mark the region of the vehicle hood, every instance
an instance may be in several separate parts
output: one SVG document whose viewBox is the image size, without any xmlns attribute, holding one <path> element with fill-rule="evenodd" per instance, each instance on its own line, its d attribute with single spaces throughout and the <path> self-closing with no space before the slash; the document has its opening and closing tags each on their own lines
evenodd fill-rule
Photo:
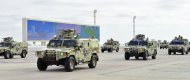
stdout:
<svg viewBox="0 0 190 80">
<path fill-rule="evenodd" d="M 72 50 L 74 50 L 74 48 L 45 48 L 40 51 L 46 51 L 55 52 L 53 51 L 60 52 L 68 52 Z"/>
</svg>

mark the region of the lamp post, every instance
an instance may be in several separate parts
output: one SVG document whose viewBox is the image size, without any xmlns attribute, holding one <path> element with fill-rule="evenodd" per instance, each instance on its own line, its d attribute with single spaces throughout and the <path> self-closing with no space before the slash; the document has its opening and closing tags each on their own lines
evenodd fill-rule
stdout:
<svg viewBox="0 0 190 80">
<path fill-rule="evenodd" d="M 94 25 L 96 25 L 96 16 L 97 10 L 95 8 L 94 13 Z"/>
<path fill-rule="evenodd" d="M 133 19 L 133 38 L 135 38 L 135 22 L 136 16 L 134 16 Z"/>
</svg>

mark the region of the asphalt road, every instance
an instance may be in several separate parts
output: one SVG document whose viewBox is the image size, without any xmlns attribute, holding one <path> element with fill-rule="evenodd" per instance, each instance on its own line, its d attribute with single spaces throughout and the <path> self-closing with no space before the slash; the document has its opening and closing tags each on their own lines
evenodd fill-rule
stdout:
<svg viewBox="0 0 190 80">
<path fill-rule="evenodd" d="M 113 52 L 115 53 L 107 53 L 107 52 L 99 54 L 100 60 L 97 65 L 98 66 L 94 69 L 89 69 L 87 65 L 87 64 L 76 66 L 76 69 L 72 72 L 65 72 L 64 67 L 60 66 L 59 67 L 55 66 L 49 66 L 47 70 L 48 71 L 38 71 L 37 67 L 36 66 L 36 62 L 37 58 L 35 57 L 34 52 L 37 49 L 30 49 L 26 59 L 21 59 L 20 56 L 15 56 L 14 59 L 5 59 L 2 57 L 0 57 L 0 80 L 190 80 L 190 55 L 169 55 L 168 56 L 166 48 L 165 50 L 158 50 L 158 52 L 157 59 L 153 60 L 150 56 L 147 61 L 143 61 L 140 57 L 140 60 L 135 60 L 135 58 L 134 57 L 127 61 L 124 58 L 124 53 L 121 49 L 119 53 Z"/>
</svg>

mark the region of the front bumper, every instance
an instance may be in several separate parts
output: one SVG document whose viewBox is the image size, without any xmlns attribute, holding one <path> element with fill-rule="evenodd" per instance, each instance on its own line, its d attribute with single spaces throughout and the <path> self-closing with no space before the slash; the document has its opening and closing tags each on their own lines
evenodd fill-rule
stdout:
<svg viewBox="0 0 190 80">
<path fill-rule="evenodd" d="M 127 53 L 131 56 L 138 56 L 143 55 L 141 54 L 146 52 L 144 51 L 132 50 L 124 52 Z"/>
<path fill-rule="evenodd" d="M 184 50 L 182 49 L 172 49 L 174 48 L 170 49 L 172 48 L 168 49 L 172 52 L 182 52 Z"/>
<path fill-rule="evenodd" d="M 36 55 L 37 57 L 42 58 L 46 61 L 57 61 L 64 58 L 68 57 L 68 53 L 66 52 L 59 52 L 55 53 L 57 52 L 50 53 L 41 51 L 42 52 L 38 52 L 37 50 Z"/>
</svg>

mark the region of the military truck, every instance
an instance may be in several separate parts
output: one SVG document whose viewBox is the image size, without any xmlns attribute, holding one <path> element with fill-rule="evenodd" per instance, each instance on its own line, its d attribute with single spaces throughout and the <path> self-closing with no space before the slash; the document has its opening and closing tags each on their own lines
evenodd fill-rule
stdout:
<svg viewBox="0 0 190 80">
<path fill-rule="evenodd" d="M 168 47 L 168 43 L 165 39 L 164 41 L 160 43 L 160 49 L 167 49 Z"/>
<path fill-rule="evenodd" d="M 182 54 L 180 55 L 188 54 L 189 49 L 188 51 L 189 45 L 188 39 L 184 39 L 180 34 L 178 37 L 176 37 L 170 42 L 168 50 L 168 54 L 170 55 L 173 54 L 171 53 L 176 54 L 176 52 L 178 52 Z"/>
<path fill-rule="evenodd" d="M 99 41 L 96 39 L 90 39 L 92 38 L 84 39 L 79 39 L 76 34 L 76 31 L 72 29 L 68 29 L 70 30 L 62 30 L 55 38 L 50 40 L 47 46 L 47 49 L 42 50 L 38 51 L 36 51 L 36 55 L 38 58 L 37 62 L 37 66 L 40 71 L 44 71 L 46 70 L 48 66 L 52 65 L 56 65 L 58 66 L 62 65 L 64 66 L 66 71 L 70 72 L 74 70 L 76 65 L 85 63 L 88 64 L 89 68 L 95 68 L 99 59 L 98 55 L 99 51 Z"/>
<path fill-rule="evenodd" d="M 101 48 L 101 52 L 104 53 L 104 51 L 113 52 L 115 50 L 117 53 L 119 51 L 119 47 L 120 45 L 118 41 L 114 41 L 112 38 L 109 40 L 106 41 L 108 42 L 105 42 Z"/>
<path fill-rule="evenodd" d="M 157 53 L 157 41 L 151 40 L 150 42 L 147 37 L 146 41 L 145 39 L 145 35 L 141 34 L 138 35 L 136 35 L 136 37 L 130 41 L 128 43 L 124 49 L 125 53 L 124 56 L 127 61 L 128 59 L 129 61 L 130 57 L 134 57 L 134 55 L 136 59 L 140 59 L 138 58 L 141 57 L 144 59 L 142 60 L 147 60 L 150 55 L 152 58 L 152 59 L 156 59 Z"/>
<path fill-rule="evenodd" d="M 2 39 L 4 40 L 1 42 L 0 43 L 0 56 L 4 56 L 5 59 L 9 59 L 14 57 L 14 55 L 19 55 L 22 57 L 20 58 L 25 58 L 27 54 L 28 48 L 27 42 L 15 42 L 12 37 L 7 37 Z"/>
</svg>

